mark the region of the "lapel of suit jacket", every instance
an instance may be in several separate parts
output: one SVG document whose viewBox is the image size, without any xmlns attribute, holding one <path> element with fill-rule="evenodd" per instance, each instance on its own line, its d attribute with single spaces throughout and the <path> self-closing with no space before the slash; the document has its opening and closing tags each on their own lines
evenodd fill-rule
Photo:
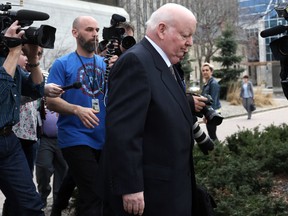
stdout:
<svg viewBox="0 0 288 216">
<path fill-rule="evenodd" d="M 168 90 L 173 96 L 176 102 L 178 103 L 182 110 L 186 118 L 190 123 L 192 125 L 193 125 L 192 118 L 192 114 L 185 94 L 182 88 L 179 84 L 175 79 L 161 56 L 150 43 L 145 37 L 141 42 L 149 51 L 152 55 L 154 58 L 154 64 L 161 74 L 161 78 L 164 84 L 167 88 Z"/>
</svg>

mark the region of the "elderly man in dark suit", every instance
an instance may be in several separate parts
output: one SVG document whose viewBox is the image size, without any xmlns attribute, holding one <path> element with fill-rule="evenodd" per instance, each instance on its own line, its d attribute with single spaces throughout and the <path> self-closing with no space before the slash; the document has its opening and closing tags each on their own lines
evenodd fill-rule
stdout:
<svg viewBox="0 0 288 216">
<path fill-rule="evenodd" d="M 102 164 L 108 177 L 109 195 L 114 215 L 138 215 L 157 216 L 161 215 L 170 216 L 189 216 L 193 214 L 193 207 L 192 202 L 194 198 L 195 186 L 195 181 L 192 152 L 194 141 L 192 133 L 192 116 L 182 83 L 176 71 L 169 67 L 183 59 L 189 48 L 193 45 L 192 37 L 196 29 L 196 19 L 192 12 L 178 4 L 169 3 L 161 7 L 153 13 L 147 23 L 147 29 L 145 38 L 122 55 L 113 67 L 110 73 L 106 125 L 106 142 L 103 152 Z"/>
</svg>

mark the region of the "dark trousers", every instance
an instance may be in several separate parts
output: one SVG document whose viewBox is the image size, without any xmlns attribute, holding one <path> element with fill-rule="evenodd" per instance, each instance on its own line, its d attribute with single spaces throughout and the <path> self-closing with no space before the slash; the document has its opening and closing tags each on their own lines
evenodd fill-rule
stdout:
<svg viewBox="0 0 288 216">
<path fill-rule="evenodd" d="M 242 98 L 242 102 L 243 106 L 246 110 L 248 115 L 249 120 L 250 119 L 252 114 L 251 107 L 252 102 L 253 104 L 253 98 L 249 97 L 251 98 Z"/>
<path fill-rule="evenodd" d="M 101 150 L 96 150 L 88 146 L 82 145 L 78 145 L 80 146 L 76 146 L 64 148 L 62 150 L 65 159 L 66 159 L 69 169 L 78 189 L 79 194 L 78 195 L 78 215 L 83 216 L 96 216 L 101 215 L 102 204 L 101 200 L 97 194 L 96 189 L 96 179 L 98 176 L 98 172 L 97 172 L 100 155 Z"/>
<path fill-rule="evenodd" d="M 50 138 L 43 136 L 40 140 L 40 144 L 36 160 L 36 178 L 38 186 L 38 190 L 45 205 L 47 202 L 47 198 L 51 191 L 50 179 L 53 174 L 53 200 L 55 200 L 57 196 L 59 189 L 68 169 L 67 164 L 63 156 L 60 148 L 58 147 L 57 138 Z"/>
<path fill-rule="evenodd" d="M 67 208 L 69 203 L 70 198 L 71 198 L 75 188 L 76 188 L 76 184 L 68 168 L 68 171 L 66 175 L 63 180 L 58 192 L 57 196 L 54 200 L 53 204 L 53 208 L 54 208 L 61 211 Z M 77 205 L 76 208 L 78 209 Z"/>
<path fill-rule="evenodd" d="M 12 216 L 45 216 L 42 210 L 43 204 L 39 195 L 36 191 L 36 188 L 33 182 L 31 173 L 26 159 L 24 154 L 19 140 L 12 132 L 9 136 L 0 136 L 0 188 L 6 198 L 3 209 L 3 216 L 7 215 Z"/>
</svg>

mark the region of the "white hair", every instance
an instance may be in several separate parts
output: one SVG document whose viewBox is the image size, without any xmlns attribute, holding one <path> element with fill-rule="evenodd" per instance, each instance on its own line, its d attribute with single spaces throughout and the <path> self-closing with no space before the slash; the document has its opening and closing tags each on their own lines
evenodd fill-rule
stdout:
<svg viewBox="0 0 288 216">
<path fill-rule="evenodd" d="M 170 23 L 168 24 L 172 26 L 175 20 L 174 14 L 171 13 L 175 12 L 175 9 L 179 9 L 188 11 L 191 13 L 188 9 L 181 5 L 174 3 L 167 3 L 159 8 L 155 11 L 152 14 L 146 23 L 147 31 L 155 30 L 160 22 Z"/>
</svg>

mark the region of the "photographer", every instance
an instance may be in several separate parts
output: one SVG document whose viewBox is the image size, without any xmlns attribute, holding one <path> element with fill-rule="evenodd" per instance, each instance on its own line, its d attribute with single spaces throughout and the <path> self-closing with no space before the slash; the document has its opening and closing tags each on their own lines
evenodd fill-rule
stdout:
<svg viewBox="0 0 288 216">
<path fill-rule="evenodd" d="M 128 36 L 131 38 L 135 37 L 134 36 L 134 31 L 135 31 L 134 27 L 131 23 L 127 22 L 120 22 L 117 26 L 117 28 L 123 28 L 125 31 L 124 35 L 123 33 L 124 38 Z M 98 47 L 97 48 L 96 54 L 98 54 L 101 56 L 105 57 L 107 55 L 108 45 L 109 47 L 109 42 L 108 40 L 104 40 L 100 42 Z M 128 47 L 124 48 L 122 43 L 120 41 L 114 40 L 113 43 L 113 49 L 115 50 L 115 54 L 118 54 L 119 56 L 124 52 L 128 49 L 126 48 Z M 125 43 L 125 38 L 124 41 Z"/>
<path fill-rule="evenodd" d="M 42 97 L 44 93 L 44 83 L 42 74 L 37 61 L 37 56 L 38 46 L 34 45 L 25 45 L 25 50 L 31 70 L 31 73 L 28 77 L 17 64 L 22 48 L 21 38 L 25 31 L 16 31 L 21 27 L 16 20 L 7 30 L 5 34 L 5 39 L 8 41 L 15 41 L 14 45 L 10 45 L 8 54 L 4 61 L 3 65 L 0 69 L 1 90 L 0 99 L 1 112 L 0 117 L 0 152 L 1 156 L 0 159 L 1 163 L 0 174 L 0 188 L 6 198 L 3 210 L 3 216 L 8 215 L 18 216 L 21 215 L 41 216 L 45 214 L 41 210 L 43 205 L 34 185 L 27 161 L 24 154 L 19 140 L 13 132 L 12 130 L 12 126 L 19 122 L 19 115 L 21 95 L 32 97 L 34 99 Z"/>
<path fill-rule="evenodd" d="M 200 113 L 206 105 L 206 103 L 208 99 L 207 98 L 202 96 L 189 93 L 186 93 L 186 97 L 190 107 L 192 115 L 193 115 L 193 132 L 194 138 L 198 145 L 198 146 L 204 155 L 208 155 L 209 151 L 212 151 L 214 148 L 214 144 L 210 138 L 201 128 L 199 125 L 197 117 L 196 118 L 197 113 Z M 174 65 L 175 74 L 178 78 L 177 80 L 181 81 L 181 85 L 179 86 L 183 86 L 186 92 L 186 87 L 184 79 L 184 72 L 182 69 L 181 63 L 178 63 Z"/>
<path fill-rule="evenodd" d="M 202 75 L 205 82 L 204 86 L 203 86 L 201 95 L 205 96 L 206 95 L 210 95 L 213 101 L 212 105 L 211 106 L 219 115 L 221 112 L 220 93 L 220 87 L 216 79 L 212 76 L 213 74 L 214 66 L 209 63 L 204 63 L 202 67 Z M 218 141 L 218 139 L 216 133 L 217 128 L 217 124 L 214 123 L 214 121 L 209 121 L 204 116 L 204 121 L 206 125 L 207 130 L 210 137 L 213 141 Z"/>
</svg>

